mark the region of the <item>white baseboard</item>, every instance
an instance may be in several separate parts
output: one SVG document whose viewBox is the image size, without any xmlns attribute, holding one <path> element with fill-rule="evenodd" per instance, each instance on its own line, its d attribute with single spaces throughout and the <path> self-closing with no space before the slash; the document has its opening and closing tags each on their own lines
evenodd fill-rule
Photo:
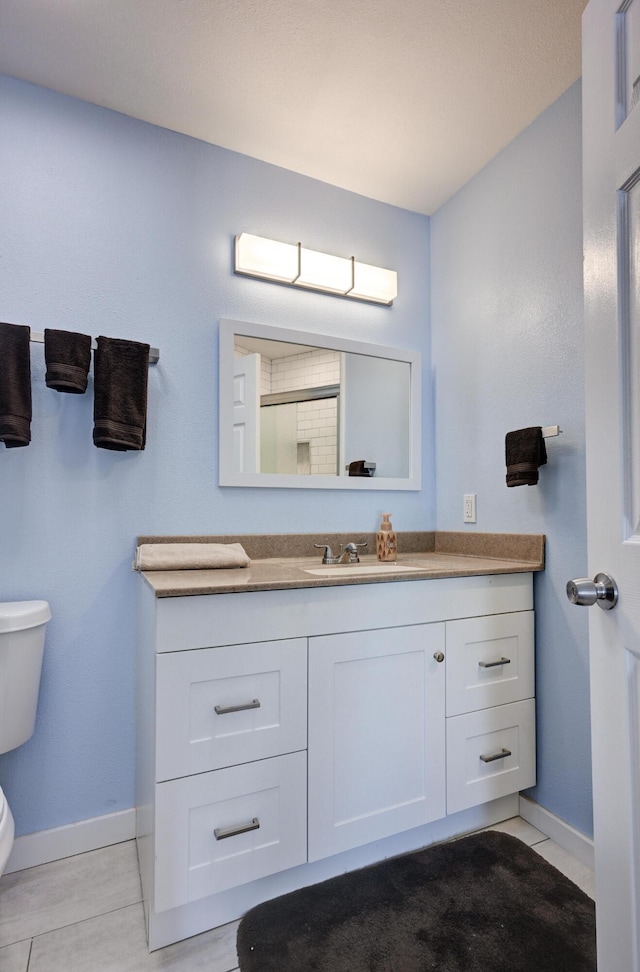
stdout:
<svg viewBox="0 0 640 972">
<path fill-rule="evenodd" d="M 135 838 L 135 808 L 81 821 L 57 828 L 25 835 L 16 838 L 4 873 L 10 873 Z M 562 819 L 525 796 L 519 795 L 519 811 L 521 817 L 557 843 L 587 866 L 594 869 L 594 849 L 593 840 L 583 834 Z"/>
<path fill-rule="evenodd" d="M 594 844 L 592 839 L 586 836 L 556 815 L 541 806 L 529 798 L 520 794 L 520 816 L 570 853 L 588 867 L 594 870 Z"/>
<path fill-rule="evenodd" d="M 135 808 L 109 814 L 88 819 L 64 826 L 21 836 L 15 839 L 12 851 L 4 873 L 14 872 L 135 838 Z"/>
</svg>

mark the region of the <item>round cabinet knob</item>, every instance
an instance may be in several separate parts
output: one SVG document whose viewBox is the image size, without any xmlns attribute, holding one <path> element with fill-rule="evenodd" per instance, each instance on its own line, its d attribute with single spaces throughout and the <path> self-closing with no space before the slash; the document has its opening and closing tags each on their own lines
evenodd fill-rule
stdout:
<svg viewBox="0 0 640 972">
<path fill-rule="evenodd" d="M 440 651 L 436 651 L 433 656 L 436 661 L 436 662 L 440 663 L 444 661 L 445 656 L 443 655 L 445 654 Z"/>
<path fill-rule="evenodd" d="M 579 578 L 568 581 L 566 588 L 566 594 L 571 603 L 583 606 L 591 606 L 596 602 L 601 609 L 609 610 L 614 607 L 618 599 L 618 590 L 615 581 L 607 573 L 598 573 L 593 581 L 588 578 Z"/>
</svg>

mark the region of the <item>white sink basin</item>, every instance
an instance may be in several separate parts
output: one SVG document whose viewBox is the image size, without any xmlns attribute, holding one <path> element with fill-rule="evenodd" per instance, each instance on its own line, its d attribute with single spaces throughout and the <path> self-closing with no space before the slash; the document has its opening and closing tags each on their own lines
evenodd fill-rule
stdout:
<svg viewBox="0 0 640 972">
<path fill-rule="evenodd" d="M 310 574 L 318 576 L 345 576 L 383 574 L 393 574 L 405 572 L 414 572 L 431 569 L 411 566 L 400 565 L 392 563 L 387 564 L 382 563 L 370 565 L 351 564 L 337 565 L 324 565 L 313 569 L 307 568 L 303 568 L 304 571 Z"/>
</svg>

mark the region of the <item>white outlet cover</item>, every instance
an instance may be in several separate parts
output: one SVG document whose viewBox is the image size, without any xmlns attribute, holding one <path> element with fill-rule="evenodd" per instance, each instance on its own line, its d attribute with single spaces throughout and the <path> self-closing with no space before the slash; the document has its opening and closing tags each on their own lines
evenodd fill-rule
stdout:
<svg viewBox="0 0 640 972">
<path fill-rule="evenodd" d="M 468 523 L 476 523 L 476 494 L 464 494 L 463 499 L 463 522 Z"/>
</svg>

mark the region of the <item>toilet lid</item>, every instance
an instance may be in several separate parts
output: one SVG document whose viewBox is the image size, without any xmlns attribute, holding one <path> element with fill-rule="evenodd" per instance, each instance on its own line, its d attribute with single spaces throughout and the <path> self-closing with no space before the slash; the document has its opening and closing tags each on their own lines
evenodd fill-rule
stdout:
<svg viewBox="0 0 640 972">
<path fill-rule="evenodd" d="M 52 616 L 48 602 L 41 600 L 31 600 L 28 601 L 0 602 L 0 633 L 4 633 L 28 629 L 48 622 Z"/>
<path fill-rule="evenodd" d="M 0 789 L 0 826 L 1 826 L 6 813 L 7 803 L 1 788 Z"/>
</svg>

